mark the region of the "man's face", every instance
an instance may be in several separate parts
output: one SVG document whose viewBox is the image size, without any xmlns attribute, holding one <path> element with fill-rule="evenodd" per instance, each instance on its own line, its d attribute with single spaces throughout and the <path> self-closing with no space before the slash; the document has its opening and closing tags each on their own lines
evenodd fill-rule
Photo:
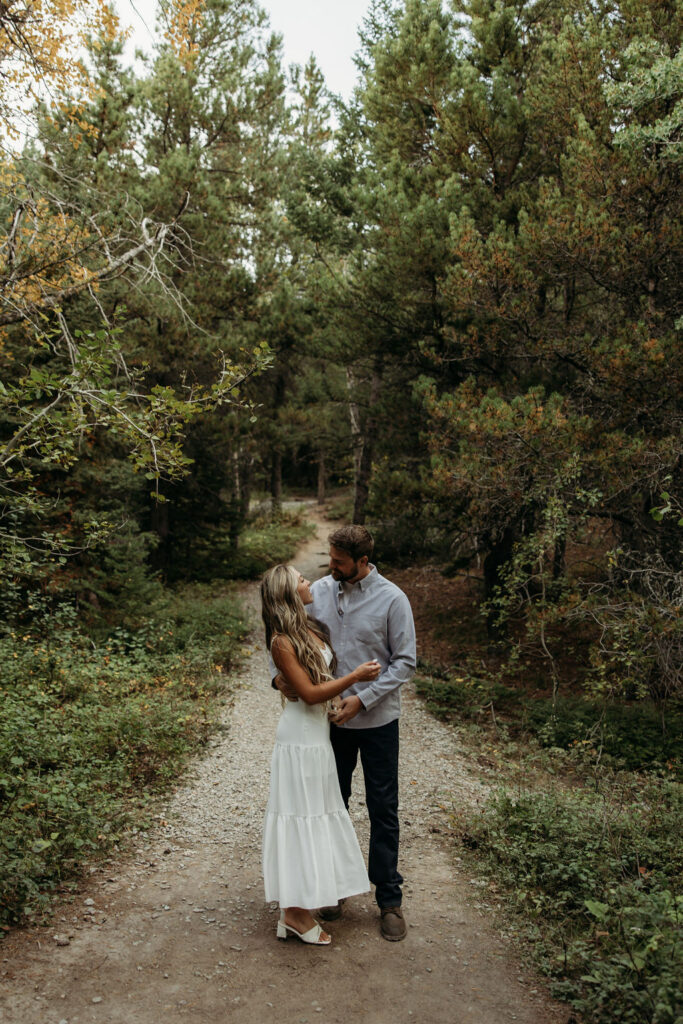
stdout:
<svg viewBox="0 0 683 1024">
<path fill-rule="evenodd" d="M 355 562 L 349 553 L 331 545 L 329 549 L 329 566 L 331 574 L 336 581 L 341 582 L 353 582 L 362 574 L 368 563 L 367 555 Z"/>
</svg>

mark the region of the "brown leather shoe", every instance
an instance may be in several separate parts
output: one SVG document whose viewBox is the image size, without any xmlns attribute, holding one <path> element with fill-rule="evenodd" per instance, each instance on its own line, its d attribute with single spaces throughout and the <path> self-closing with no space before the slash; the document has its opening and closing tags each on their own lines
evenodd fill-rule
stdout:
<svg viewBox="0 0 683 1024">
<path fill-rule="evenodd" d="M 344 897 L 335 905 L 320 908 L 318 915 L 321 918 L 326 921 L 332 921 L 337 920 L 342 916 L 343 906 L 346 901 Z"/>
<path fill-rule="evenodd" d="M 381 933 L 383 937 L 389 941 L 400 941 L 406 937 L 407 931 L 407 925 L 403 915 L 401 907 L 387 907 L 381 908 Z"/>
</svg>

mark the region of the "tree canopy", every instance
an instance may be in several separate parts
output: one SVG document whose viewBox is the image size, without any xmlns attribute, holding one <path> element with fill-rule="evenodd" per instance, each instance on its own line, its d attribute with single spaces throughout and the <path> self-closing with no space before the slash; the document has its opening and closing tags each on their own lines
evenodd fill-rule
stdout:
<svg viewBox="0 0 683 1024">
<path fill-rule="evenodd" d="M 263 11 L 250 0 L 210 0 L 162 7 L 157 46 L 137 72 L 124 66 L 117 20 L 109 8 L 6 9 L 4 97 L 24 76 L 51 81 L 28 112 L 33 130 L 4 154 L 2 172 L 2 453 L 4 470 L 3 557 L 13 573 L 38 571 L 81 592 L 93 588 L 106 531 L 126 522 L 129 558 L 170 579 L 223 570 L 237 549 L 254 489 L 268 491 L 277 516 L 284 486 L 353 483 L 355 521 L 372 521 L 386 557 L 435 557 L 452 572 L 481 563 L 489 636 L 501 642 L 519 617 L 553 673 L 557 670 L 548 628 L 581 622 L 596 633 L 588 675 L 596 687 L 640 687 L 664 697 L 679 687 L 681 556 L 681 6 L 675 0 L 527 2 L 375 0 L 361 29 L 356 92 L 347 104 L 329 97 L 316 62 L 287 72 Z M 577 565 L 575 552 L 590 536 L 600 550 L 598 577 Z M 88 45 L 77 60 L 69 40 L 76 26 Z"/>
</svg>

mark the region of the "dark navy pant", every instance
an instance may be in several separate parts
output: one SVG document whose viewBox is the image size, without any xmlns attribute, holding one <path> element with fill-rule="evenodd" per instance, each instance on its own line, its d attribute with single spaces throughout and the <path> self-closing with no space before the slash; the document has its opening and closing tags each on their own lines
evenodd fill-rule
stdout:
<svg viewBox="0 0 683 1024">
<path fill-rule="evenodd" d="M 351 792 L 352 775 L 357 763 L 359 752 L 363 770 L 371 829 L 368 871 L 370 880 L 376 887 L 376 899 L 380 908 L 400 905 L 402 900 L 401 886 L 403 879 L 398 870 L 399 827 L 398 810 L 398 766 L 399 736 L 398 719 L 384 725 L 373 728 L 342 728 L 332 724 L 330 730 L 342 797 L 347 808 Z"/>
</svg>

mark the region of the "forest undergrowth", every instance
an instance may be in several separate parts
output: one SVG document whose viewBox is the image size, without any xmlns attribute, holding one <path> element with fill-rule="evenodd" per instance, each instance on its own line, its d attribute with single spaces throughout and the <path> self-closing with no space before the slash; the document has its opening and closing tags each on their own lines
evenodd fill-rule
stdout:
<svg viewBox="0 0 683 1024">
<path fill-rule="evenodd" d="M 247 629 L 234 583 L 216 577 L 210 582 L 187 582 L 170 589 L 157 584 L 151 604 L 133 616 L 122 607 L 105 619 L 58 594 L 33 594 L 15 619 L 3 623 L 0 632 L 0 821 L 0 930 L 7 931 L 17 923 L 41 919 L 49 910 L 53 896 L 74 883 L 83 865 L 122 843 L 132 830 L 149 826 L 156 798 L 170 786 L 216 728 L 220 706 L 230 695 L 231 675 L 240 660 Z M 310 531 L 295 513 L 269 524 L 257 514 L 247 527 L 230 575 L 234 578 L 255 578 L 275 561 L 290 559 L 298 541 Z M 206 564 L 196 562 L 201 576 L 208 575 Z"/>
<path fill-rule="evenodd" d="M 667 707 L 665 719 L 651 700 L 615 700 L 582 691 L 576 682 L 576 664 L 582 657 L 580 641 L 567 653 L 564 684 L 554 696 L 541 668 L 531 660 L 506 675 L 498 649 L 487 644 L 483 615 L 478 629 L 475 606 L 478 600 L 477 580 L 443 581 L 436 569 L 419 568 L 391 574 L 409 593 L 418 609 L 419 630 L 428 658 L 419 663 L 417 692 L 434 715 L 455 724 L 459 743 L 495 786 L 485 806 L 453 810 L 457 851 L 486 883 L 485 900 L 504 918 L 506 927 L 529 948 L 538 967 L 551 979 L 552 991 L 593 1024 L 679 1024 L 683 1019 L 683 945 L 681 941 L 683 858 L 683 762 L 683 714 L 679 705 Z M 429 621 L 431 602 L 440 612 Z M 443 621 L 451 622 L 445 636 Z"/>
</svg>

